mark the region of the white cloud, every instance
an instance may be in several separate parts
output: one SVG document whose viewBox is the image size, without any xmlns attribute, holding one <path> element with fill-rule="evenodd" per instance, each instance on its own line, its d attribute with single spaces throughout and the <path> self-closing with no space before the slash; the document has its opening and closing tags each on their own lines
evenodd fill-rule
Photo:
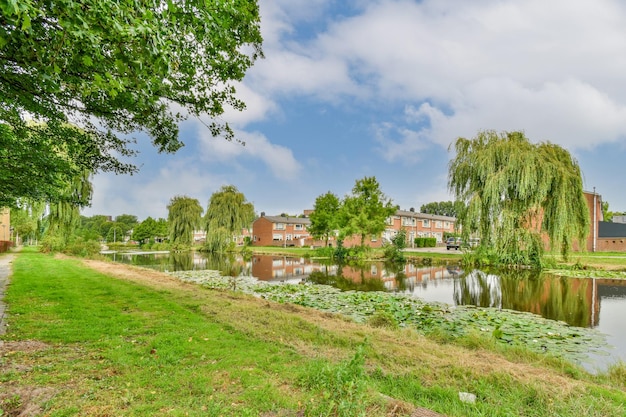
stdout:
<svg viewBox="0 0 626 417">
<path fill-rule="evenodd" d="M 97 175 L 93 180 L 94 194 L 92 201 L 93 208 L 85 208 L 82 213 L 87 216 L 99 214 L 115 216 L 122 214 L 134 214 L 141 220 L 149 216 L 155 218 L 163 217 L 167 219 L 167 206 L 171 198 L 178 195 L 183 195 L 198 199 L 202 207 L 206 208 L 209 196 L 222 185 L 227 182 L 218 175 L 212 175 L 206 172 L 202 172 L 187 160 L 180 158 L 171 161 L 150 177 L 104 174 Z"/>
<path fill-rule="evenodd" d="M 243 141 L 245 145 L 239 143 L 226 141 L 221 138 L 212 138 L 208 132 L 199 132 L 202 139 L 202 157 L 207 161 L 219 161 L 223 163 L 239 163 L 246 158 L 254 158 L 262 161 L 276 178 L 289 181 L 295 179 L 299 174 L 301 169 L 301 165 L 295 158 L 292 151 L 285 147 L 271 143 L 263 134 L 256 132 L 237 131 L 235 134 L 237 138 Z"/>
<path fill-rule="evenodd" d="M 363 100 L 429 103 L 421 107 L 420 115 L 429 119 L 432 127 L 418 131 L 407 125 L 404 140 L 390 142 L 385 154 L 390 160 L 399 156 L 398 143 L 417 153 L 426 133 L 431 139 L 445 147 L 458 136 L 473 136 L 478 129 L 522 129 L 534 140 L 549 140 L 574 148 L 623 139 L 625 134 L 626 86 L 621 80 L 626 70 L 626 55 L 615 52 L 626 50 L 626 39 L 623 35 L 626 10 L 620 2 L 607 0 L 593 1 L 499 1 L 383 0 L 370 2 L 360 15 L 337 19 L 326 32 L 301 44 L 273 42 L 266 61 L 260 64 L 253 77 L 270 94 L 298 94 L 333 100 L 343 95 L 351 95 Z M 284 2 L 273 6 L 273 24 L 292 17 Z"/>
</svg>

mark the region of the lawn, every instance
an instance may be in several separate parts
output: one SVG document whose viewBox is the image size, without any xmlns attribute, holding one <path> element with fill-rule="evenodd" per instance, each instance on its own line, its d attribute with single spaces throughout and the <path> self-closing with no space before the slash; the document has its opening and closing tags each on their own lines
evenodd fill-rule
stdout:
<svg viewBox="0 0 626 417">
<path fill-rule="evenodd" d="M 0 416 L 14 416 L 29 409 L 46 416 L 282 416 L 409 416 L 421 407 L 449 416 L 621 416 L 626 414 L 626 368 L 618 366 L 605 375 L 591 376 L 576 366 L 554 358 L 502 347 L 477 334 L 455 341 L 435 337 L 427 338 L 410 329 L 391 329 L 356 323 L 340 316 L 289 304 L 279 304 L 231 291 L 211 290 L 153 271 L 101 262 L 59 258 L 26 250 L 17 255 L 5 300 L 9 306 L 9 330 L 0 343 Z M 459 400 L 460 391 L 476 395 L 474 404 Z"/>
</svg>

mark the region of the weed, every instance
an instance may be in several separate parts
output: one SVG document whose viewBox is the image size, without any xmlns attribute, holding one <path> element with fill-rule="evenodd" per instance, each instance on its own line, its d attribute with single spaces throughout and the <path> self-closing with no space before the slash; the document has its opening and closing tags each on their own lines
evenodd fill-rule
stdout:
<svg viewBox="0 0 626 417">
<path fill-rule="evenodd" d="M 364 370 L 365 358 L 363 345 L 359 345 L 355 354 L 350 360 L 336 365 L 332 365 L 325 362 L 319 362 L 313 365 L 303 377 L 300 382 L 303 387 L 318 393 L 318 397 L 307 404 L 307 415 L 322 416 L 353 417 L 366 415 L 365 393 L 366 383 L 366 378 Z"/>
</svg>

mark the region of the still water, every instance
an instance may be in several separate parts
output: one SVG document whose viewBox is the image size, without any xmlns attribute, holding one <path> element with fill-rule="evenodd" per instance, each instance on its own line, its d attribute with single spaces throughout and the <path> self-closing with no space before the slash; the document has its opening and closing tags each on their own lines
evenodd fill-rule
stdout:
<svg viewBox="0 0 626 417">
<path fill-rule="evenodd" d="M 106 255 L 114 261 L 153 268 L 163 271 L 200 270 L 208 269 L 221 271 L 223 275 L 236 276 L 244 275 L 267 281 L 299 282 L 304 281 L 335 286 L 344 290 L 373 291 L 387 291 L 408 293 L 427 301 L 446 303 L 452 305 L 470 305 L 508 309 L 535 313 L 546 318 L 563 321 L 573 326 L 594 328 L 607 335 L 607 342 L 614 347 L 609 357 L 595 357 L 594 361 L 600 370 L 619 360 L 626 362 L 626 333 L 622 318 L 626 315 L 626 280 L 579 278 L 567 278 L 527 271 L 508 271 L 492 274 L 477 270 L 463 270 L 456 266 L 442 266 L 420 267 L 410 264 L 398 269 L 380 262 L 372 262 L 360 267 L 347 265 L 327 264 L 305 258 L 268 255 L 253 255 L 249 258 L 220 256 L 191 253 L 119 254 Z"/>
</svg>

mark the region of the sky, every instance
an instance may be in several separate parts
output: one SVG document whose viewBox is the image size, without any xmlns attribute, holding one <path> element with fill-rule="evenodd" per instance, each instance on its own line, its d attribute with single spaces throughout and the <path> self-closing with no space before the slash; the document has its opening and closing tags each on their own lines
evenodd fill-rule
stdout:
<svg viewBox="0 0 626 417">
<path fill-rule="evenodd" d="M 223 116 L 246 146 L 212 136 L 202 119 L 191 118 L 181 124 L 181 139 L 186 145 L 175 154 L 158 154 L 144 135 L 136 134 L 139 155 L 131 160 L 141 169 L 133 176 L 104 173 L 95 174 L 92 205 L 82 211 L 83 216 L 133 214 L 139 219 L 167 217 L 167 204 L 175 195 L 196 198 L 205 210 L 211 195 L 225 185 L 235 185 L 255 207 L 256 213 L 297 215 L 313 207 L 316 197 L 330 191 L 341 198 L 350 193 L 357 179 L 375 175 L 384 194 L 403 209 L 418 208 L 430 202 L 453 200 L 448 190 L 448 164 L 455 154 L 448 148 L 458 137 L 473 138 L 480 130 L 523 131 L 532 142 L 550 141 L 567 149 L 581 166 L 585 190 L 598 192 L 612 211 L 626 211 L 624 182 L 626 163 L 626 2 L 616 0 L 324 0 L 259 0 L 265 59 L 258 60 L 235 89 L 248 108 L 242 112 L 228 110 Z"/>
</svg>

